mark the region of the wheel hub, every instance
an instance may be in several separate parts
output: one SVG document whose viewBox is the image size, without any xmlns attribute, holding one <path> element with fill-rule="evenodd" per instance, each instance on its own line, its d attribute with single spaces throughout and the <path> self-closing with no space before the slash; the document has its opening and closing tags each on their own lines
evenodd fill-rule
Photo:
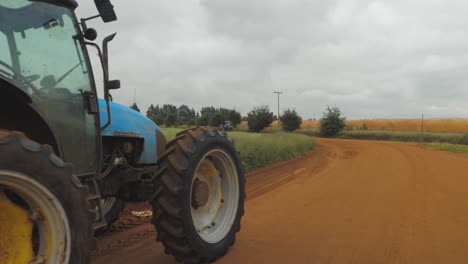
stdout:
<svg viewBox="0 0 468 264">
<path fill-rule="evenodd" d="M 236 216 L 239 196 L 239 190 L 237 170 L 231 157 L 225 151 L 218 149 L 213 149 L 204 156 L 197 167 L 192 183 L 191 202 L 191 210 L 194 226 L 200 237 L 205 241 L 209 243 L 216 243 L 223 239 L 228 233 Z"/>
<path fill-rule="evenodd" d="M 31 221 L 27 210 L 21 208 L 15 204 L 5 195 L 4 191 L 0 187 L 0 212 L 2 212 L 0 219 L 0 264 L 15 263 L 26 263 L 33 259 L 32 237 L 33 224 Z"/>
<path fill-rule="evenodd" d="M 193 184 L 192 197 L 192 204 L 193 208 L 197 209 L 206 205 L 208 201 L 210 192 L 209 187 L 209 185 L 204 181 L 202 181 L 197 178 L 194 182 Z"/>
</svg>

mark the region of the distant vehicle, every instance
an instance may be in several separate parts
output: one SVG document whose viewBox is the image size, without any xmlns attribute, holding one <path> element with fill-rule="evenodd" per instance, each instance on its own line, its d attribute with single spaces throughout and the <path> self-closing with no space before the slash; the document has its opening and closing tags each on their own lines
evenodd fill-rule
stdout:
<svg viewBox="0 0 468 264">
<path fill-rule="evenodd" d="M 233 125 L 232 127 L 231 121 L 225 121 L 223 127 L 225 131 L 232 131 L 233 129 Z"/>
</svg>

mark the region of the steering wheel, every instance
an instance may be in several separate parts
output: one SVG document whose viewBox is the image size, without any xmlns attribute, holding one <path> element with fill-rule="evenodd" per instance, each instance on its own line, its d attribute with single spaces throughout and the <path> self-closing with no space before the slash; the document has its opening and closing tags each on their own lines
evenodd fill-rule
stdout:
<svg viewBox="0 0 468 264">
<path fill-rule="evenodd" d="M 0 60 L 0 65 L 4 66 L 6 68 L 11 71 L 14 75 L 19 76 L 23 81 L 31 86 L 31 84 L 30 83 L 39 79 L 40 77 L 40 75 L 34 74 L 36 75 L 24 76 L 22 75 L 17 72 L 16 71 L 15 69 L 6 63 Z M 35 89 L 34 87 L 33 89 Z"/>
</svg>

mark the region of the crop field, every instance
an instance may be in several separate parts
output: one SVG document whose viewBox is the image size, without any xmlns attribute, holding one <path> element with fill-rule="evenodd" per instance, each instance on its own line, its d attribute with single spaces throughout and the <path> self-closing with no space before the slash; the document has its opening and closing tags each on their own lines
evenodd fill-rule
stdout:
<svg viewBox="0 0 468 264">
<path fill-rule="evenodd" d="M 240 132 L 229 132 L 229 137 L 233 139 L 237 147 L 241 153 L 241 160 L 246 171 L 250 171 L 254 169 L 262 167 L 281 161 L 289 160 L 301 156 L 305 155 L 311 151 L 314 147 L 315 140 L 312 138 L 304 135 L 281 132 L 277 133 L 264 134 L 260 134 Z M 162 128 L 166 136 L 170 141 L 179 132 L 183 130 L 179 128 Z"/>
</svg>

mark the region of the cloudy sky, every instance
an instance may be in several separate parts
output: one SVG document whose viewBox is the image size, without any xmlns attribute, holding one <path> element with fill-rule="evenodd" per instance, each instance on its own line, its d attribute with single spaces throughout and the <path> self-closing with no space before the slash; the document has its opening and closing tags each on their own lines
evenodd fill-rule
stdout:
<svg viewBox="0 0 468 264">
<path fill-rule="evenodd" d="M 423 113 L 428 117 L 468 117 L 468 1 L 442 0 L 379 0 L 196 0 L 113 0 L 119 21 L 105 24 L 98 20 L 89 24 L 97 29 L 101 37 L 112 32 L 119 32 L 116 38 L 111 44 L 111 77 L 121 79 L 123 88 L 113 93 L 115 101 L 128 105 L 132 103 L 135 89 L 137 104 L 145 110 L 151 104 L 186 104 L 197 109 L 207 105 L 235 108 L 245 114 L 254 106 L 266 104 L 276 112 L 276 96 L 272 91 L 282 91 L 281 108 L 295 108 L 305 118 L 319 118 L 327 105 L 340 107 L 348 118 L 415 118 Z M 95 15 L 96 11 L 92 0 L 82 0 L 77 12 L 81 17 Z"/>
</svg>

